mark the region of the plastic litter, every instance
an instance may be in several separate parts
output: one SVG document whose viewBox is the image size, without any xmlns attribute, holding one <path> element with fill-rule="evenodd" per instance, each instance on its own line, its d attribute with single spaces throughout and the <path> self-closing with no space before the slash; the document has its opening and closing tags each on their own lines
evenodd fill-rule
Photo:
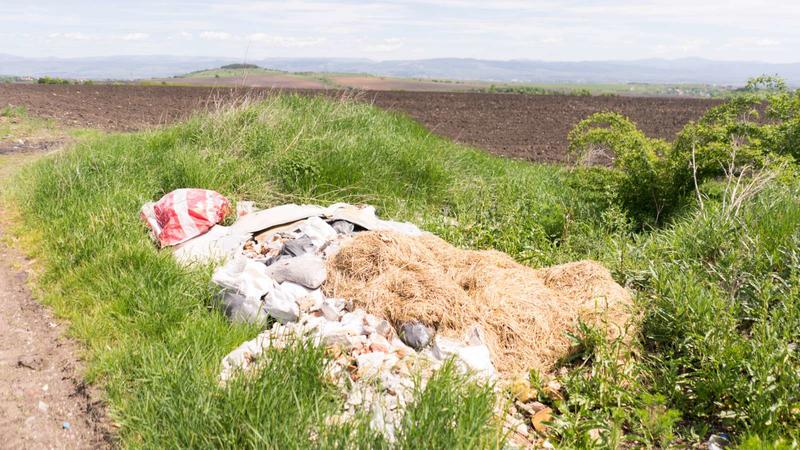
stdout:
<svg viewBox="0 0 800 450">
<path fill-rule="evenodd" d="M 176 245 L 173 255 L 178 262 L 183 265 L 189 265 L 193 263 L 205 264 L 217 260 L 223 260 L 236 253 L 251 236 L 248 234 L 232 234 L 230 228 L 220 225 L 215 225 L 206 233 Z"/>
<path fill-rule="evenodd" d="M 214 191 L 201 189 L 178 189 L 167 194 L 155 203 L 147 203 L 141 208 L 140 216 L 151 230 L 152 235 L 159 243 L 163 247 L 179 244 L 204 233 L 217 223 L 221 222 L 230 210 L 230 204 L 227 198 Z"/>
<path fill-rule="evenodd" d="M 351 223 L 344 220 L 335 220 L 330 225 L 335 231 L 340 234 L 349 235 L 353 233 L 355 229 L 354 224 Z"/>
<path fill-rule="evenodd" d="M 260 298 L 275 288 L 276 282 L 269 274 L 265 265 L 261 263 L 240 256 L 240 257 L 233 259 L 223 266 L 216 269 L 212 277 L 212 281 L 221 286 L 235 291 L 247 297 Z"/>
<path fill-rule="evenodd" d="M 302 236 L 302 237 L 285 242 L 280 254 L 294 257 L 303 255 L 307 253 L 315 253 L 317 247 L 315 245 L 309 236 Z"/>
<path fill-rule="evenodd" d="M 259 298 L 245 296 L 231 289 L 223 288 L 218 294 L 222 304 L 223 311 L 230 321 L 236 323 L 252 323 L 265 324 L 267 320 L 267 313 L 264 309 L 264 302 Z"/>
<path fill-rule="evenodd" d="M 714 434 L 709 437 L 707 444 L 709 450 L 721 450 L 731 445 L 730 436 L 724 432 L 719 434 Z"/>
<path fill-rule="evenodd" d="M 304 255 L 292 258 L 281 259 L 266 268 L 266 274 L 276 281 L 280 283 L 288 281 L 301 285 L 310 289 L 318 289 L 326 279 L 326 270 L 324 261 L 319 257 L 309 254 Z"/>
<path fill-rule="evenodd" d="M 254 233 L 281 225 L 285 225 L 315 216 L 320 216 L 326 211 L 323 208 L 311 205 L 302 205 L 288 204 L 253 212 L 242 217 L 235 223 L 232 226 L 234 232 L 243 232 Z"/>
<path fill-rule="evenodd" d="M 299 224 L 299 231 L 312 240 L 315 246 L 322 246 L 327 242 L 337 237 L 337 231 L 324 221 L 318 217 L 311 217 Z"/>
</svg>

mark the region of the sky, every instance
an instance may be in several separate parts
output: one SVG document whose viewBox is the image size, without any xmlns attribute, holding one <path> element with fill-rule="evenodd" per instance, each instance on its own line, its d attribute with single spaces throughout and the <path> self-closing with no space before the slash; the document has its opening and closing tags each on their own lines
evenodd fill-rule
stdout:
<svg viewBox="0 0 800 450">
<path fill-rule="evenodd" d="M 33 57 L 73 57 L 127 55 L 215 56 L 248 60 L 276 57 L 327 57 L 368 58 L 377 60 L 458 57 L 502 60 L 524 59 L 561 61 L 699 57 L 718 60 L 743 60 L 779 62 L 800 62 L 800 0 L 672 0 L 668 1 L 574 0 L 393 0 L 369 1 L 285 0 L 181 1 L 0 0 L 0 53 Z"/>
</svg>

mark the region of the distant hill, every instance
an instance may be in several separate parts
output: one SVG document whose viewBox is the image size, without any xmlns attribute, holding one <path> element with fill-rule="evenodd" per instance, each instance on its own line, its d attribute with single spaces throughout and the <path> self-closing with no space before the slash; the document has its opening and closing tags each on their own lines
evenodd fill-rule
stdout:
<svg viewBox="0 0 800 450">
<path fill-rule="evenodd" d="M 716 61 L 694 58 L 670 60 L 654 59 L 627 61 L 588 61 L 566 62 L 519 60 L 504 61 L 454 58 L 377 61 L 366 59 L 326 58 L 274 58 L 250 61 L 246 64 L 292 72 L 364 73 L 385 76 L 507 82 L 565 83 L 702 83 L 732 85 L 742 85 L 747 78 L 765 73 L 782 75 L 791 85 L 800 85 L 800 63 L 776 64 L 751 61 Z M 134 56 L 118 56 L 83 58 L 27 58 L 0 54 L 0 73 L 10 75 L 102 79 L 137 79 L 174 76 L 209 68 L 241 63 L 230 58 L 218 57 Z"/>
</svg>

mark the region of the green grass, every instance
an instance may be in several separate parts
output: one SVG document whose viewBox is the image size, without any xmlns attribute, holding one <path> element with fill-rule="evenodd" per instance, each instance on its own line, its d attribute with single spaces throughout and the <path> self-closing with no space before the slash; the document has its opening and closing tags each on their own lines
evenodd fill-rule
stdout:
<svg viewBox="0 0 800 450">
<path fill-rule="evenodd" d="M 198 117 L 168 128 L 133 134 L 97 137 L 28 167 L 17 180 L 13 196 L 23 217 L 19 231 L 46 269 L 39 280 L 46 302 L 71 321 L 71 333 L 87 344 L 91 379 L 105 385 L 122 447 L 311 448 L 353 446 L 376 449 L 387 445 L 361 421 L 344 428 L 325 427 L 323 416 L 337 410 L 342 400 L 322 377 L 323 352 L 303 345 L 273 354 L 267 368 L 255 378 L 222 390 L 215 381 L 221 357 L 258 331 L 251 327 L 229 325 L 219 312 L 209 310 L 209 269 L 187 272 L 177 266 L 167 252 L 156 252 L 137 216 L 140 205 L 178 187 L 208 187 L 235 199 L 255 199 L 262 207 L 287 202 L 366 202 L 376 205 L 384 217 L 412 221 L 462 247 L 499 249 L 534 267 L 590 257 L 605 262 L 619 281 L 635 289 L 642 316 L 633 359 L 623 359 L 626 347 L 619 342 L 605 342 L 587 328 L 574 337 L 584 351 L 566 366 L 564 400 L 548 401 L 557 412 L 551 439 L 568 449 L 595 446 L 678 446 L 707 439 L 710 432 L 727 431 L 739 442 L 764 443 L 798 439 L 800 360 L 793 345 L 800 337 L 800 305 L 798 297 L 800 206 L 797 181 L 788 175 L 746 206 L 741 217 L 732 217 L 718 206 L 721 195 L 713 182 L 702 188 L 710 194 L 702 211 L 690 201 L 662 229 L 637 231 L 615 203 L 605 169 L 575 170 L 503 159 L 438 138 L 408 118 L 354 102 L 280 95 L 257 104 Z M 399 435 L 398 448 L 495 448 L 503 440 L 491 415 L 494 395 L 445 371 L 418 393 Z M 600 441 L 592 441 L 590 430 L 600 430 Z"/>
</svg>

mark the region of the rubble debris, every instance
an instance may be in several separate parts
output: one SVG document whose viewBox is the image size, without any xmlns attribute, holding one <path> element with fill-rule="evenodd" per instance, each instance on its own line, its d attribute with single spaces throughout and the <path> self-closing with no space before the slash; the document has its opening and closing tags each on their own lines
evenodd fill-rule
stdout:
<svg viewBox="0 0 800 450">
<path fill-rule="evenodd" d="M 211 225 L 175 247 L 174 256 L 180 264 L 219 262 L 211 278 L 222 310 L 232 322 L 251 322 L 271 327 L 224 356 L 219 378 L 222 385 L 238 374 L 247 374 L 264 362 L 266 349 L 281 349 L 298 339 L 309 339 L 332 350 L 325 376 L 339 387 L 346 399 L 343 412 L 327 419 L 332 423 L 344 423 L 361 411 L 370 414 L 370 425 L 392 441 L 406 405 L 412 400 L 415 378 L 424 384 L 445 361 L 451 361 L 462 373 L 501 388 L 495 381 L 511 378 L 512 383 L 503 385 L 516 399 L 503 422 L 515 438 L 531 442 L 552 421 L 552 409 L 536 399 L 562 399 L 561 385 L 552 379 L 538 392 L 527 378 L 516 376 L 533 368 L 545 373 L 557 359 L 572 351 L 565 332 L 576 329 L 579 320 L 603 326 L 611 337 L 620 334 L 631 302 L 629 294 L 613 281 L 605 268 L 588 260 L 539 270 L 523 267 L 501 252 L 460 250 L 411 224 L 378 219 L 373 206 L 338 203 L 325 208 L 312 205 L 284 205 L 256 211 L 251 203 L 237 203 L 237 219 L 231 226 Z"/>
<path fill-rule="evenodd" d="M 217 295 L 221 302 L 223 311 L 230 321 L 236 323 L 251 323 L 266 324 L 268 312 L 264 310 L 264 302 L 258 298 L 245 296 L 236 291 L 224 287 Z"/>
</svg>

